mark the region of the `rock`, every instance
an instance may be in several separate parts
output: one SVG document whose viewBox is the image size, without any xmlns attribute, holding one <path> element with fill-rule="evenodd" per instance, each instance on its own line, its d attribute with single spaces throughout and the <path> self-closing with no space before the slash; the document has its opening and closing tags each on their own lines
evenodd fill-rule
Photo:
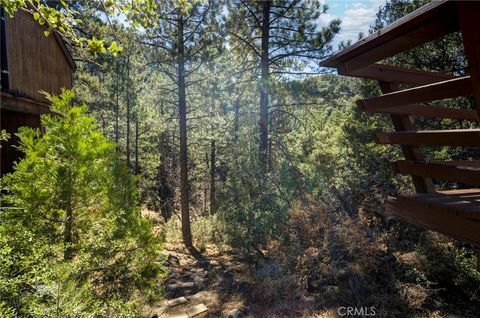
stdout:
<svg viewBox="0 0 480 318">
<path fill-rule="evenodd" d="M 237 308 L 234 309 L 229 312 L 228 311 L 227 318 L 238 318 L 242 317 L 242 312 Z"/>
<path fill-rule="evenodd" d="M 179 283 L 168 284 L 167 286 L 167 290 L 172 291 L 174 291 L 180 288 L 193 288 L 195 284 L 194 282 L 177 282 Z"/>
<path fill-rule="evenodd" d="M 178 266 L 180 262 L 178 256 L 174 255 L 170 253 L 167 254 L 167 258 L 164 262 L 164 265 L 168 266 L 169 265 L 174 266 Z"/>
<path fill-rule="evenodd" d="M 184 312 L 178 312 L 180 313 L 175 313 L 167 315 L 166 318 L 189 318 L 188 314 Z"/>
<path fill-rule="evenodd" d="M 199 259 L 197 260 L 192 264 L 194 265 L 202 267 L 207 266 L 210 264 L 208 260 L 201 258 L 203 259 Z"/>
<path fill-rule="evenodd" d="M 199 267 L 196 268 L 192 268 L 191 271 L 195 273 L 198 273 L 203 271 L 203 268 L 197 268 Z"/>
<path fill-rule="evenodd" d="M 168 301 L 169 300 L 165 299 L 161 301 L 156 305 L 160 308 L 168 307 Z"/>
<path fill-rule="evenodd" d="M 205 312 L 209 310 L 208 309 L 203 303 L 196 305 L 187 309 L 186 312 L 188 316 L 189 317 L 193 317 Z"/>
<path fill-rule="evenodd" d="M 205 291 L 201 291 L 197 293 L 186 297 L 189 301 L 193 301 L 198 300 L 207 295 L 208 293 Z"/>
<path fill-rule="evenodd" d="M 186 301 L 188 300 L 184 297 L 179 297 L 174 299 L 168 300 L 168 302 L 167 303 L 169 307 L 172 307 L 181 304 L 188 302 Z"/>
<path fill-rule="evenodd" d="M 177 284 L 179 288 L 193 288 L 195 284 L 194 282 L 181 282 Z"/>
<path fill-rule="evenodd" d="M 195 286 L 200 287 L 204 286 L 205 279 L 204 281 L 204 279 L 200 277 L 196 277 L 194 280 L 194 282 Z"/>
</svg>

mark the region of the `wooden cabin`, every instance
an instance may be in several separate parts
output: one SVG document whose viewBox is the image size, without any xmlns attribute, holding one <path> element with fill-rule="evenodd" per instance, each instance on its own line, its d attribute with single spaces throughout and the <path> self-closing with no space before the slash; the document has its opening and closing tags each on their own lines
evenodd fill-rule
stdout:
<svg viewBox="0 0 480 318">
<path fill-rule="evenodd" d="M 18 141 L 15 134 L 20 126 L 40 127 L 40 115 L 49 112 L 49 104 L 41 91 L 57 94 L 61 92 L 61 88 L 72 88 L 73 74 L 76 68 L 74 61 L 61 37 L 53 32 L 47 38 L 44 33 L 46 27 L 38 24 L 30 13 L 24 10 L 18 10 L 12 19 L 1 8 L 1 84 L 0 109 L 1 129 L 5 129 L 11 136 L 9 142 L 2 142 L 1 154 L 0 175 L 11 172 L 13 163 L 20 158 L 20 153 L 13 147 Z"/>
<path fill-rule="evenodd" d="M 340 75 L 377 80 L 383 95 L 359 101 L 358 105 L 364 112 L 389 114 L 395 131 L 377 133 L 374 137 L 377 143 L 400 146 L 406 160 L 392 162 L 393 171 L 400 174 L 411 175 L 416 193 L 404 193 L 389 197 L 386 204 L 386 214 L 426 228 L 440 232 L 459 240 L 480 246 L 480 160 L 434 161 L 426 161 L 422 152 L 423 146 L 441 146 L 480 147 L 480 129 L 476 128 L 469 129 L 416 131 L 411 122 L 411 116 L 455 119 L 471 122 L 473 127 L 478 127 L 480 111 L 480 36 L 477 23 L 480 19 L 480 1 L 433 1 L 381 30 L 334 55 L 322 63 L 324 67 L 335 68 Z M 385 59 L 454 32 L 461 32 L 465 54 L 467 58 L 469 75 L 455 78 L 450 75 L 403 68 L 381 64 Z M 477 109 L 457 109 L 425 105 L 425 103 L 460 96 L 473 96 Z M 433 180 L 447 180 L 451 182 L 470 185 L 470 189 L 438 189 Z"/>
</svg>

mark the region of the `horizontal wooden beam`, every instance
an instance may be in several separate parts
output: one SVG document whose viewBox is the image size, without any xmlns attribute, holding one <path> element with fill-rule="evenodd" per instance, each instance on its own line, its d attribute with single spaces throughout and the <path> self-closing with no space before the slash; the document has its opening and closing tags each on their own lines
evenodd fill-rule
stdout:
<svg viewBox="0 0 480 318">
<path fill-rule="evenodd" d="M 444 161 L 436 160 L 432 160 L 427 162 L 434 164 L 447 165 L 452 166 L 469 167 L 480 168 L 480 160 L 452 160 Z"/>
<path fill-rule="evenodd" d="M 432 1 L 384 28 L 361 40 L 324 61 L 321 65 L 327 67 L 334 67 L 343 71 L 348 72 L 361 68 L 410 49 L 419 45 L 429 42 L 447 34 L 458 30 L 459 28 L 453 1 Z"/>
<path fill-rule="evenodd" d="M 466 162 L 454 164 L 452 163 L 448 164 L 444 164 L 438 161 L 434 162 L 397 161 L 392 163 L 392 167 L 395 172 L 406 175 L 411 175 L 434 178 L 444 180 L 474 185 L 480 185 L 480 168 L 478 167 L 469 165 L 467 160 Z"/>
<path fill-rule="evenodd" d="M 17 97 L 5 92 L 1 92 L 0 97 L 0 109 L 3 109 L 22 113 L 35 114 L 40 114 L 51 113 L 50 107 L 47 103 L 36 101 L 32 99 L 23 97 Z"/>
<path fill-rule="evenodd" d="M 385 211 L 387 215 L 403 220 L 409 223 L 442 233 L 458 240 L 480 246 L 480 211 L 478 211 L 479 202 L 474 200 L 465 200 L 461 198 L 457 201 L 453 198 L 440 194 L 427 194 L 437 201 L 426 200 L 425 197 L 410 197 L 406 196 L 388 197 Z M 477 209 L 468 210 L 469 205 L 476 205 Z M 445 197 L 445 201 L 440 200 L 441 196 Z"/>
<path fill-rule="evenodd" d="M 347 72 L 358 69 L 403 52 L 420 45 L 431 41 L 458 30 L 458 22 L 455 16 L 455 6 L 449 1 L 432 1 L 432 2 L 418 9 L 359 42 L 335 55 L 323 63 L 324 66 L 337 68 Z"/>
<path fill-rule="evenodd" d="M 338 73 L 340 75 L 356 77 L 389 82 L 417 85 L 424 85 L 455 78 L 451 75 L 442 73 L 419 70 L 409 69 L 394 66 L 379 64 L 373 64 L 366 67 L 348 72 L 341 72 L 345 70 L 339 70 Z"/>
<path fill-rule="evenodd" d="M 407 115 L 421 117 L 441 118 L 448 119 L 452 119 L 474 121 L 479 121 L 478 113 L 474 110 L 440 107 L 419 105 L 413 104 L 403 106 L 384 108 L 379 108 L 372 110 L 363 108 L 362 110 L 366 112 L 386 113 L 390 114 L 401 115 Z"/>
<path fill-rule="evenodd" d="M 357 101 L 357 105 L 362 109 L 372 111 L 379 109 L 396 107 L 404 105 L 418 104 L 419 103 L 456 97 L 473 95 L 473 90 L 470 76 L 463 77 L 412 88 L 381 95 L 379 96 Z"/>
<path fill-rule="evenodd" d="M 401 196 L 407 199 L 415 200 L 425 205 L 436 207 L 446 207 L 451 212 L 455 213 L 464 218 L 480 220 L 480 189 L 476 188 L 472 188 L 468 189 L 458 189 L 438 191 L 437 193 L 425 194 L 420 193 L 410 194 L 403 194 Z"/>
<path fill-rule="evenodd" d="M 457 129 L 455 130 L 442 130 L 420 131 L 408 131 L 384 133 L 376 133 L 375 136 L 376 142 L 382 144 L 416 145 L 448 146 L 480 147 L 480 129 Z"/>
</svg>

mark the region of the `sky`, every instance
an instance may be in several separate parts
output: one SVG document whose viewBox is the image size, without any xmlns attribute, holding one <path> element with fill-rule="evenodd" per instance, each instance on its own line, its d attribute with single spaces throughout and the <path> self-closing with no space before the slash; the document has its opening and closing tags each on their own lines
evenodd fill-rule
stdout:
<svg viewBox="0 0 480 318">
<path fill-rule="evenodd" d="M 359 32 L 363 32 L 365 36 L 368 35 L 369 26 L 375 21 L 375 17 L 379 7 L 385 3 L 385 0 L 321 0 L 330 7 L 326 14 L 322 15 L 320 19 L 321 24 L 324 25 L 333 19 L 340 18 L 342 22 L 341 25 L 341 30 L 334 40 L 333 44 L 334 48 L 342 41 L 352 40 L 352 44 L 357 41 Z"/>
<path fill-rule="evenodd" d="M 359 32 L 362 32 L 366 37 L 370 26 L 375 20 L 376 14 L 378 11 L 379 7 L 385 4 L 386 0 L 318 0 L 323 4 L 325 3 L 330 7 L 326 14 L 322 14 L 319 21 L 320 25 L 327 25 L 332 19 L 340 18 L 342 22 L 341 25 L 341 30 L 334 39 L 333 44 L 333 48 L 336 50 L 340 41 L 345 41 L 352 40 L 352 44 L 357 41 Z M 125 20 L 122 14 L 120 20 Z"/>
</svg>

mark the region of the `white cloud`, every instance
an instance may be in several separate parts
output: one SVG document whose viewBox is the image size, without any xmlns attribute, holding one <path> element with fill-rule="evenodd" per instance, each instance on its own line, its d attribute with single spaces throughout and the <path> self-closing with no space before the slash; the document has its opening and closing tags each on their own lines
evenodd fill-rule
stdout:
<svg viewBox="0 0 480 318">
<path fill-rule="evenodd" d="M 345 6 L 346 10 L 342 19 L 341 28 L 339 34 L 335 38 L 334 42 L 338 43 L 342 41 L 352 40 L 353 43 L 357 41 L 360 32 L 367 36 L 370 25 L 375 21 L 379 6 L 383 4 L 386 0 L 370 0 L 370 3 L 360 2 L 348 2 Z"/>
<path fill-rule="evenodd" d="M 333 20 L 338 18 L 337 16 L 327 13 L 322 13 L 318 19 L 318 23 L 322 26 L 326 26 Z"/>
</svg>

